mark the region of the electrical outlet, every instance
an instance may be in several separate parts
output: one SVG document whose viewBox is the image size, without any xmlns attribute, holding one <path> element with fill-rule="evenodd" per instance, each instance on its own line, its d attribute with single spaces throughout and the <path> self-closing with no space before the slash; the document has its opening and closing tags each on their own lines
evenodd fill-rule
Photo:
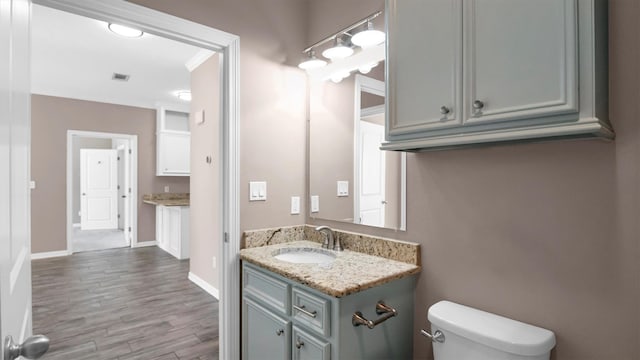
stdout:
<svg viewBox="0 0 640 360">
<path fill-rule="evenodd" d="M 215 256 L 213 257 L 212 258 L 212 265 L 213 269 L 216 269 L 217 265 L 217 260 Z"/>
</svg>

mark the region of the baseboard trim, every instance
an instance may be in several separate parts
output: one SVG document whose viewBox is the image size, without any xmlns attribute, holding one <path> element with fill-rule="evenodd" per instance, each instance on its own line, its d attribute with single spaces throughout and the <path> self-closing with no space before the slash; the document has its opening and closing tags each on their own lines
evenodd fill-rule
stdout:
<svg viewBox="0 0 640 360">
<path fill-rule="evenodd" d="M 31 260 L 43 259 L 50 258 L 68 256 L 72 254 L 71 252 L 67 250 L 62 250 L 64 251 L 54 251 L 50 252 L 32 253 L 31 256 Z"/>
<path fill-rule="evenodd" d="M 148 247 L 152 246 L 156 246 L 157 244 L 157 242 L 155 241 L 146 241 L 144 242 L 139 242 L 131 247 L 133 248 Z"/>
<path fill-rule="evenodd" d="M 189 271 L 188 278 L 188 279 L 208 293 L 216 299 L 219 300 L 219 290 L 214 287 L 193 273 Z"/>
</svg>

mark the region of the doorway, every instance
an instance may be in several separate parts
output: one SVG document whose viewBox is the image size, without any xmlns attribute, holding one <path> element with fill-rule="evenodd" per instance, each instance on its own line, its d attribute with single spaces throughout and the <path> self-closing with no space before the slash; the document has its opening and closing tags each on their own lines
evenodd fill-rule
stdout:
<svg viewBox="0 0 640 360">
<path fill-rule="evenodd" d="M 239 358 L 239 283 L 239 260 L 238 256 L 240 240 L 239 219 L 239 158 L 238 151 L 239 129 L 238 125 L 239 113 L 238 99 L 239 95 L 239 37 L 123 1 L 106 3 L 95 0 L 35 0 L 37 4 L 106 21 L 114 21 L 139 28 L 143 31 L 216 51 L 221 54 L 223 62 L 222 70 L 221 115 L 222 123 L 221 142 L 222 146 L 221 159 L 223 166 L 223 179 L 220 191 L 223 196 L 223 226 L 220 232 L 225 241 L 219 244 L 221 257 L 218 276 L 221 284 L 220 313 L 220 358 Z"/>
<path fill-rule="evenodd" d="M 138 151 L 137 146 L 138 140 L 136 135 L 70 130 L 67 134 L 67 249 L 68 253 L 137 246 L 137 209 L 134 202 L 137 197 Z"/>
</svg>

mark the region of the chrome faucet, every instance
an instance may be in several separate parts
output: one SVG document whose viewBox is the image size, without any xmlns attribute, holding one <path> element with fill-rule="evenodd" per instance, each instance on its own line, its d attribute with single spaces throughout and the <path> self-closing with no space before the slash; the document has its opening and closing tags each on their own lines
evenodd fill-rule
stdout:
<svg viewBox="0 0 640 360">
<path fill-rule="evenodd" d="M 340 242 L 340 239 L 334 235 L 334 233 L 330 227 L 326 226 L 319 226 L 314 229 L 320 232 L 325 235 L 325 240 L 322 245 L 323 249 L 324 248 L 330 249 L 338 251 L 343 251 L 343 248 Z"/>
</svg>

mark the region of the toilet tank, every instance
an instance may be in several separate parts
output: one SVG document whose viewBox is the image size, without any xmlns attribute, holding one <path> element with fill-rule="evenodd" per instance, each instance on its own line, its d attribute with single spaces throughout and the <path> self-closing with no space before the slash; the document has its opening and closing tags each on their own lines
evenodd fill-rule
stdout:
<svg viewBox="0 0 640 360">
<path fill-rule="evenodd" d="M 428 318 L 431 323 L 432 334 L 439 330 L 444 334 L 444 342 L 433 342 L 434 360 L 549 360 L 550 352 L 555 345 L 555 338 L 554 333 L 548 330 L 490 313 L 447 301 L 441 301 L 430 307 L 428 313 Z"/>
</svg>

